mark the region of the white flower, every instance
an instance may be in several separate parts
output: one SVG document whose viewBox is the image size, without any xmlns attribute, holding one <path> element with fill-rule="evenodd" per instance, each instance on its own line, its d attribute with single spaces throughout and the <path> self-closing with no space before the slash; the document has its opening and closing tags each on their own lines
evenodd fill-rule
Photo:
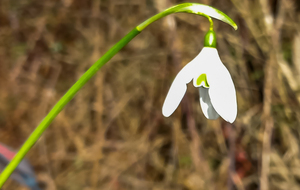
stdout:
<svg viewBox="0 0 300 190">
<path fill-rule="evenodd" d="M 175 110 L 177 108 L 185 93 L 187 88 L 186 84 L 190 82 L 193 78 L 193 85 L 199 88 L 200 98 L 200 104 L 203 112 L 207 119 L 216 119 L 220 116 L 225 120 L 231 123 L 235 121 L 237 113 L 236 91 L 231 76 L 227 69 L 223 64 L 220 59 L 217 49 L 212 47 L 204 47 L 200 53 L 178 73 L 173 82 L 168 93 L 162 108 L 162 112 L 165 117 L 169 117 Z"/>
</svg>

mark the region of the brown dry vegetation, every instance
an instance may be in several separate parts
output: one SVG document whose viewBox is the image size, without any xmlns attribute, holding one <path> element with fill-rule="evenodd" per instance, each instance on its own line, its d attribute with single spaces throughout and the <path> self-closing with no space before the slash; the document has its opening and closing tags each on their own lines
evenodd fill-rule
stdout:
<svg viewBox="0 0 300 190">
<path fill-rule="evenodd" d="M 231 74 L 236 87 L 238 100 L 238 118 L 232 126 L 220 119 L 213 121 L 205 119 L 199 105 L 198 92 L 190 83 L 186 95 L 179 108 L 170 118 L 164 118 L 160 110 L 173 78 L 182 67 L 199 53 L 203 46 L 203 38 L 209 26 L 206 19 L 195 15 L 179 14 L 169 16 L 151 25 L 131 42 L 106 65 L 98 73 L 77 95 L 58 116 L 27 156 L 34 167 L 41 185 L 46 190 L 82 190 L 130 190 L 150 189 L 157 190 L 221 190 L 225 189 L 252 190 L 293 190 L 300 189 L 300 104 L 300 9 L 299 0 L 194 0 L 193 2 L 203 3 L 214 6 L 227 14 L 237 22 L 239 28 L 236 32 L 228 25 L 215 20 L 215 29 L 217 33 L 219 54 Z M 128 32 L 147 18 L 168 7 L 186 1 L 178 0 L 27 0 L 18 1 L 0 0 L 0 141 L 16 148 L 22 144 L 49 110 L 76 80 L 102 55 Z M 3 189 L 27 189 L 9 180 Z"/>
</svg>

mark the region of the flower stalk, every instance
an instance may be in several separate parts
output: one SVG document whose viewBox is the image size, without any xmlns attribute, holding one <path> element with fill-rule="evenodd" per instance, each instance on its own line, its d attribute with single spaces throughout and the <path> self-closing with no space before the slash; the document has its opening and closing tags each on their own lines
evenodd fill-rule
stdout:
<svg viewBox="0 0 300 190">
<path fill-rule="evenodd" d="M 232 19 L 222 12 L 212 7 L 205 5 L 194 3 L 184 3 L 169 8 L 155 15 L 142 23 L 135 28 L 110 49 L 98 60 L 81 76 L 78 80 L 66 93 L 56 104 L 48 114 L 41 122 L 28 138 L 15 156 L 9 164 L 3 171 L 0 176 L 0 189 L 9 177 L 31 148 L 37 141 L 59 113 L 60 113 L 65 106 L 76 94 L 96 73 L 100 68 L 104 65 L 117 53 L 128 43 L 150 24 L 157 20 L 174 13 L 189 13 L 199 15 L 208 18 L 210 25 L 210 31 L 214 32 L 213 31 L 213 23 L 211 17 L 222 21 L 230 25 L 235 29 L 237 29 L 237 26 Z M 211 40 L 211 45 L 215 45 L 214 41 L 209 39 L 209 43 Z"/>
</svg>

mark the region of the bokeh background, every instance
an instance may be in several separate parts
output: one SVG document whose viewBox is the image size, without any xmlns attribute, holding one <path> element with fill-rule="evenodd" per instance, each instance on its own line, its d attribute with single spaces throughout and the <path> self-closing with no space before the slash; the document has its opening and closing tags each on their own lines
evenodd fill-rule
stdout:
<svg viewBox="0 0 300 190">
<path fill-rule="evenodd" d="M 300 0 L 193 0 L 193 2 L 214 6 L 229 15 L 240 26 L 236 32 L 230 25 L 214 20 L 220 57 L 231 74 L 237 90 L 238 114 L 236 121 L 231 125 L 221 120 L 208 120 L 204 117 L 200 108 L 198 90 L 189 84 L 187 93 L 176 112 L 169 118 L 162 117 L 161 108 L 172 81 L 179 70 L 197 55 L 203 47 L 203 38 L 209 27 L 208 21 L 203 17 L 187 14 L 174 14 L 158 21 L 148 27 L 133 40 L 92 78 L 59 115 L 27 155 L 36 173 L 41 188 L 47 190 L 94 190 L 98 189 L 115 190 L 219 190 L 227 189 L 248 190 L 300 190 L 300 156 L 299 152 L 300 132 Z M 76 80 L 104 53 L 132 29 L 146 19 L 162 10 L 178 3 L 187 2 L 182 0 L 23 0 L 0 0 L 0 141 L 14 148 L 18 149 L 50 109 Z M 19 189 L 28 189 L 10 180 L 4 186 L 4 190 Z"/>
</svg>

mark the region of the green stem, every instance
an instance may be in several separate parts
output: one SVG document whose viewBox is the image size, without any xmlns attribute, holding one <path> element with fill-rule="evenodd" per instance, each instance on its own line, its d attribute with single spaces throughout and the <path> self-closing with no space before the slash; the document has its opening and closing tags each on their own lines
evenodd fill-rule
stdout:
<svg viewBox="0 0 300 190">
<path fill-rule="evenodd" d="M 38 126 L 32 133 L 12 160 L 9 164 L 1 174 L 0 179 L 0 189 L 5 182 L 18 165 L 22 160 L 27 153 L 40 137 L 42 134 L 65 106 L 88 81 L 95 75 L 97 71 L 117 53 L 130 41 L 137 35 L 141 32 L 135 28 L 130 32 L 116 44 L 105 54 L 90 67 L 80 78 L 67 92 L 56 104 L 48 114 L 42 121 Z"/>
<path fill-rule="evenodd" d="M 0 189 L 27 153 L 40 137 L 42 134 L 65 106 L 76 94 L 96 73 L 102 66 L 106 63 L 128 43 L 144 29 L 150 24 L 159 19 L 173 13 L 182 12 L 195 14 L 199 15 L 204 16 L 209 19 L 210 23 L 210 28 L 212 29 L 213 23 L 210 17 L 216 18 L 229 24 L 237 30 L 237 25 L 224 13 L 212 7 L 200 4 L 194 3 L 184 3 L 172 7 L 161 12 L 147 20 L 135 28 L 110 49 L 97 61 L 83 74 L 80 78 L 67 92 L 57 103 L 48 114 L 37 127 L 29 137 L 15 156 L 9 164 L 0 175 Z"/>
</svg>

